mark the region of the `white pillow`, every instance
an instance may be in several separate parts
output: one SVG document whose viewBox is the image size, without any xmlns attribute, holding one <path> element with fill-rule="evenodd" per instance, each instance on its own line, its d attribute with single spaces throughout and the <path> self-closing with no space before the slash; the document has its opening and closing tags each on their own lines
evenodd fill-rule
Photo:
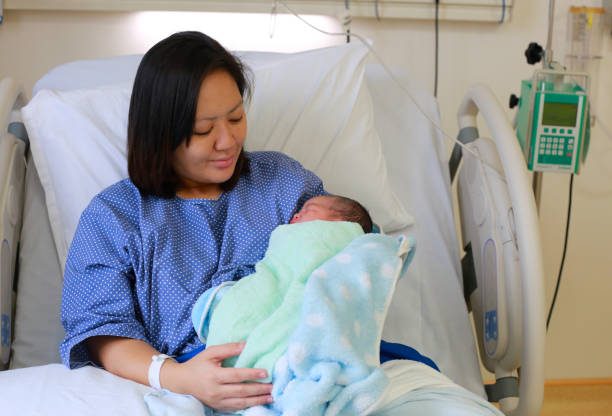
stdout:
<svg viewBox="0 0 612 416">
<path fill-rule="evenodd" d="M 413 219 L 402 206 L 390 187 L 380 141 L 374 127 L 372 103 L 364 78 L 364 61 L 368 51 L 364 46 L 355 43 L 288 55 L 275 54 L 245 53 L 240 57 L 253 69 L 255 90 L 247 112 L 248 122 L 247 150 L 280 150 L 292 156 L 321 177 L 327 190 L 354 198 L 370 210 L 373 218 L 385 231 L 393 231 L 411 224 Z M 56 90 L 40 90 L 21 112 L 30 137 L 33 155 L 45 193 L 50 221 L 60 261 L 63 267 L 80 215 L 93 196 L 106 187 L 127 176 L 126 147 L 127 118 L 132 82 L 112 86 L 64 91 Z"/>
<path fill-rule="evenodd" d="M 413 222 L 412 217 L 406 212 L 392 190 L 387 177 L 387 168 L 378 134 L 374 125 L 374 116 L 371 97 L 364 78 L 367 49 L 359 43 L 345 45 L 288 55 L 278 55 L 268 60 L 254 59 L 250 64 L 255 73 L 255 89 L 252 102 L 248 110 L 248 132 L 245 148 L 249 150 L 279 150 L 301 162 L 303 166 L 317 174 L 322 179 L 327 191 L 350 197 L 362 203 L 370 212 L 374 220 L 386 231 L 391 232 L 405 227 Z"/>
<path fill-rule="evenodd" d="M 105 188 L 127 176 L 126 148 L 127 120 L 131 86 L 105 87 L 67 91 L 41 90 L 21 112 L 30 139 L 32 155 L 43 187 L 52 231 L 61 266 L 63 270 L 68 250 L 81 214 L 94 196 Z"/>
</svg>

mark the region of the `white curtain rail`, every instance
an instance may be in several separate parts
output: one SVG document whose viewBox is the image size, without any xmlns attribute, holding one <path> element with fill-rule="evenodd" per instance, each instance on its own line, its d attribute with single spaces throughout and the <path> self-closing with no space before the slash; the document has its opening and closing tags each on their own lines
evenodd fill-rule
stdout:
<svg viewBox="0 0 612 416">
<path fill-rule="evenodd" d="M 169 11 L 194 11 L 270 13 L 274 0 L 102 0 L 4 0 L 4 10 L 88 11 L 142 11 L 146 10 Z M 376 0 L 350 0 L 350 11 L 353 17 L 376 18 L 377 14 L 382 19 L 421 19 L 432 20 L 434 16 L 434 0 L 378 0 L 378 6 Z M 439 14 L 440 20 L 492 22 L 509 21 L 514 0 L 441 0 Z M 345 11 L 345 0 L 289 0 L 288 4 L 301 14 L 312 14 L 338 16 Z"/>
</svg>

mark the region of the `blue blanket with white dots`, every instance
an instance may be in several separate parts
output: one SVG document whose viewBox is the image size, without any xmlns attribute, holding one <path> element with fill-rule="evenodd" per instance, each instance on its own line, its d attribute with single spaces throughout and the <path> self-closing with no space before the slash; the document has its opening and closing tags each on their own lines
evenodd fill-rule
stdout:
<svg viewBox="0 0 612 416">
<path fill-rule="evenodd" d="M 379 234 L 365 234 L 353 240 L 346 248 L 314 270 L 307 282 L 304 292 L 300 319 L 296 329 L 289 338 L 287 350 L 277 362 L 274 369 L 273 404 L 263 407 L 250 408 L 244 413 L 249 416 L 280 415 L 355 415 L 364 413 L 373 406 L 388 384 L 388 378 L 380 368 L 379 349 L 383 324 L 396 283 L 406 265 L 411 261 L 415 246 L 414 239 L 396 238 Z"/>
</svg>

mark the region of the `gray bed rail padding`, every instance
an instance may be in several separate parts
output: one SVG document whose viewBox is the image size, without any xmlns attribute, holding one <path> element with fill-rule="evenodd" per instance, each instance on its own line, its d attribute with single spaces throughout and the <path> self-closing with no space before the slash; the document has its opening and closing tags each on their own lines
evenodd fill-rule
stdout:
<svg viewBox="0 0 612 416">
<path fill-rule="evenodd" d="M 510 397 L 519 397 L 518 381 L 518 377 L 502 377 L 504 378 L 497 379 L 495 384 L 486 385 L 485 387 L 489 402 L 498 402 L 502 399 Z"/>
<path fill-rule="evenodd" d="M 455 144 L 449 162 L 450 179 L 452 183 L 456 174 L 460 162 L 462 157 L 462 150 L 460 144 Z M 457 140 L 462 143 L 466 144 L 471 142 L 478 138 L 479 134 L 476 127 L 464 127 L 459 132 Z"/>
<path fill-rule="evenodd" d="M 21 122 L 11 122 L 8 126 L 8 132 L 12 134 L 19 139 L 22 140 L 27 143 L 29 142 L 29 138 L 24 124 Z"/>
<path fill-rule="evenodd" d="M 62 284 L 61 270 L 50 227 L 44 194 L 36 168 L 30 154 L 27 163 L 22 233 L 20 238 L 18 288 L 16 300 L 15 325 L 12 357 L 10 368 L 19 368 L 60 362 L 59 345 L 65 333 L 60 320 L 60 304 Z"/>
<path fill-rule="evenodd" d="M 11 122 L 8 126 L 8 132 L 14 135 L 18 139 L 22 140 L 26 144 L 25 151 L 25 155 L 28 152 L 30 143 L 29 142 L 29 137 L 25 125 L 21 122 Z"/>
</svg>

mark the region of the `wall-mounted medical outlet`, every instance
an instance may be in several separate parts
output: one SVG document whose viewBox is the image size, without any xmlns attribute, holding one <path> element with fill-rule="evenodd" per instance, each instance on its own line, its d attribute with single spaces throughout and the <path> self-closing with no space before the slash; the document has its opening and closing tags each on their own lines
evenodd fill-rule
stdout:
<svg viewBox="0 0 612 416">
<path fill-rule="evenodd" d="M 89 0 L 85 1 L 67 0 L 29 0 L 25 1 L 6 1 L 7 10 L 40 10 L 51 11 L 55 10 L 90 11 L 183 11 L 213 11 L 270 13 L 272 0 L 234 0 L 230 1 L 210 0 L 191 0 L 171 1 L 149 0 L 128 1 L 122 0 Z M 434 0 L 369 0 L 334 1 L 292 0 L 287 2 L 294 11 L 300 14 L 307 14 L 335 16 L 342 12 L 349 5 L 351 15 L 355 18 L 425 19 L 430 20 L 434 18 L 434 9 L 426 4 L 434 4 Z M 515 0 L 444 0 L 440 3 L 439 20 L 483 22 L 497 22 L 502 23 L 510 21 Z M 286 13 L 285 7 L 279 7 L 279 13 Z"/>
</svg>

